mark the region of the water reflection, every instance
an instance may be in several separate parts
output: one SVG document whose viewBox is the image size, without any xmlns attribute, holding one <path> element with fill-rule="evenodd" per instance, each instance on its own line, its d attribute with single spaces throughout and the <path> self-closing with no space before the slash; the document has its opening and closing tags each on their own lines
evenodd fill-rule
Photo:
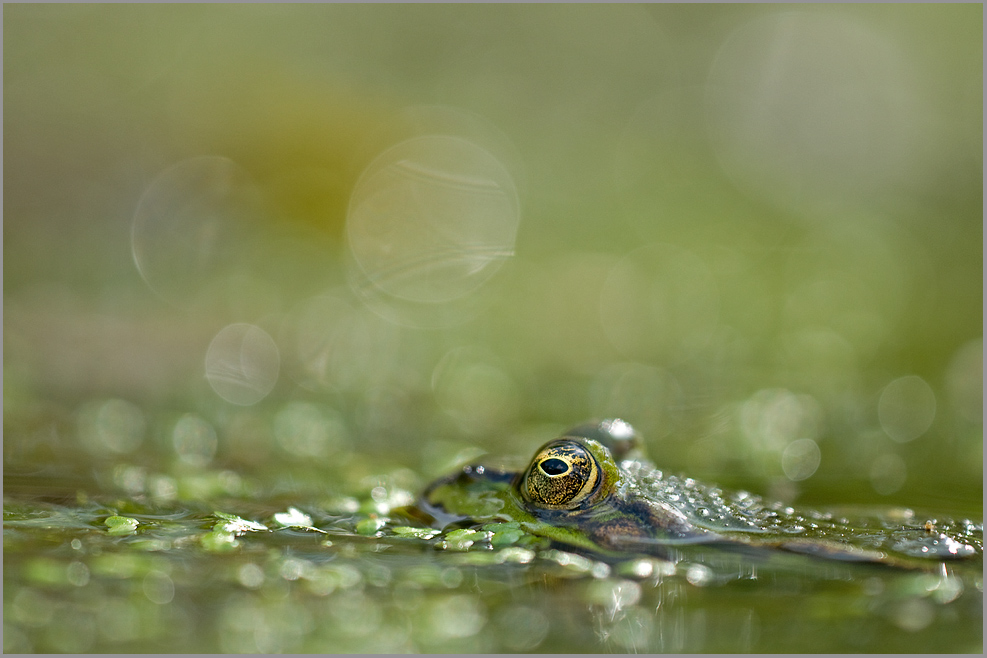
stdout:
<svg viewBox="0 0 987 658">
<path fill-rule="evenodd" d="M 550 620 L 544 611 L 534 607 L 521 605 L 507 607 L 500 609 L 495 617 L 497 627 L 507 649 L 514 651 L 526 651 L 538 647 L 549 633 L 551 626 Z"/>
<path fill-rule="evenodd" d="M 239 550 L 224 556 L 225 567 L 188 560 L 180 548 L 150 556 L 137 544 L 106 543 L 100 536 L 85 534 L 81 553 L 67 559 L 36 559 L 21 571 L 6 602 L 10 612 L 4 648 L 121 648 L 134 641 L 156 642 L 156 647 L 185 648 L 186 635 L 158 635 L 164 629 L 189 629 L 191 622 L 181 611 L 196 605 L 215 631 L 207 646 L 224 651 L 451 651 L 586 650 L 706 652 L 805 650 L 809 641 L 832 650 L 888 648 L 887 624 L 909 632 L 908 641 L 926 642 L 958 628 L 959 620 L 980 614 L 977 595 L 983 584 L 975 563 L 918 572 L 814 560 L 793 554 L 757 558 L 710 549 L 678 564 L 647 558 L 609 564 L 558 550 L 541 551 L 522 563 L 486 559 L 495 556 L 481 548 L 455 553 L 461 566 L 451 567 L 424 544 L 412 552 L 395 538 L 356 542 L 330 526 L 332 541 L 315 545 L 296 530 L 243 533 Z M 202 514 L 168 517 L 195 535 L 202 533 Z M 147 524 L 147 535 L 175 535 L 174 525 Z M 47 593 L 61 581 L 70 594 L 55 602 Z M 57 627 L 67 618 L 80 636 L 70 637 Z M 834 623 L 853 628 L 849 634 L 824 634 Z M 102 601 L 96 614 L 87 605 L 93 599 Z M 955 646 L 953 637 L 940 646 Z"/>
<path fill-rule="evenodd" d="M 487 615 L 483 602 L 473 595 L 451 595 L 431 602 L 424 610 L 425 617 L 431 630 L 439 639 L 454 638 L 469 638 L 479 633 L 487 623 Z"/>
<path fill-rule="evenodd" d="M 165 572 L 156 570 L 152 570 L 143 578 L 143 591 L 148 600 L 158 605 L 167 605 L 173 601 L 175 594 L 175 586 L 170 576 Z"/>
</svg>

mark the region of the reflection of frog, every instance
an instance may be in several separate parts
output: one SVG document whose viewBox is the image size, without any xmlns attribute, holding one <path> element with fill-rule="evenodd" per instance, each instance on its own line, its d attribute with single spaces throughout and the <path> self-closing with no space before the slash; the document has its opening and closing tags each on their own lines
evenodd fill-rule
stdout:
<svg viewBox="0 0 987 658">
<path fill-rule="evenodd" d="M 938 521 L 932 530 L 908 510 L 893 510 L 883 515 L 847 518 L 816 512 L 798 512 L 781 504 L 770 504 L 747 492 L 728 493 L 687 478 L 665 475 L 644 458 L 637 433 L 621 419 L 576 427 L 541 447 L 523 473 L 484 465 L 464 466 L 460 473 L 437 480 L 425 491 L 420 507 L 439 524 L 514 521 L 531 534 L 549 538 L 557 543 L 603 555 L 643 553 L 673 558 L 689 544 L 706 544 L 751 551 L 773 548 L 837 559 L 876 562 L 906 566 L 928 563 L 928 559 L 982 558 L 982 523 Z"/>
</svg>

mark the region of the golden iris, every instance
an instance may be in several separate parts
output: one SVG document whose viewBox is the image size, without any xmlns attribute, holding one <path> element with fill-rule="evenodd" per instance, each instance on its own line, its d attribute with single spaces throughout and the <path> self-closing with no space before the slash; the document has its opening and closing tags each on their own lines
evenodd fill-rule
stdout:
<svg viewBox="0 0 987 658">
<path fill-rule="evenodd" d="M 521 488 L 522 493 L 526 500 L 547 509 L 576 509 L 599 487 L 602 477 L 596 458 L 579 442 L 563 438 L 551 442 L 542 447 L 536 455 L 524 475 Z"/>
</svg>

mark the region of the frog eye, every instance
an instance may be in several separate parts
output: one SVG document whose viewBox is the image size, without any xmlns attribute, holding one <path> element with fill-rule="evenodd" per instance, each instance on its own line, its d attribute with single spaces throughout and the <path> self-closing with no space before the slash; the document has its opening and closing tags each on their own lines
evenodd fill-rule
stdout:
<svg viewBox="0 0 987 658">
<path fill-rule="evenodd" d="M 539 506 L 550 509 L 573 509 L 579 506 L 598 488 L 602 478 L 596 458 L 584 447 L 575 441 L 562 439 L 550 443 L 543 447 L 534 458 L 525 474 L 521 484 L 521 491 L 526 500 Z"/>
</svg>

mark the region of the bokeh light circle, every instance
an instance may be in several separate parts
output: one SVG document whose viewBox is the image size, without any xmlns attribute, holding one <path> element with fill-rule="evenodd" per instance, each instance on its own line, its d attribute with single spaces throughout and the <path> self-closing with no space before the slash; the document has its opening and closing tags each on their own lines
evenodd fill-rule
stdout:
<svg viewBox="0 0 987 658">
<path fill-rule="evenodd" d="M 183 306 L 188 305 L 201 291 L 224 275 L 230 273 L 243 258 L 249 227 L 260 208 L 260 196 L 253 183 L 241 168 L 228 158 L 217 156 L 198 156 L 181 161 L 163 172 L 148 186 L 139 203 L 132 222 L 131 244 L 134 261 L 146 284 L 167 301 Z"/>
<path fill-rule="evenodd" d="M 216 394 L 228 402 L 243 406 L 255 404 L 267 396 L 277 382 L 280 366 L 280 354 L 277 346 L 269 334 L 257 326 L 244 323 L 234 323 L 219 331 L 208 347 L 205 359 L 206 378 Z"/>
<path fill-rule="evenodd" d="M 366 285 L 402 300 L 427 303 L 441 303 L 463 298 L 492 277 L 506 259 L 513 255 L 520 216 L 519 200 L 511 174 L 496 156 L 466 139 L 447 135 L 425 135 L 401 142 L 382 153 L 361 176 L 352 192 L 347 219 L 347 233 L 350 249 Z"/>
<path fill-rule="evenodd" d="M 176 454 L 182 462 L 197 467 L 205 467 L 211 462 L 218 449 L 218 438 L 214 427 L 204 419 L 196 414 L 189 413 L 182 416 L 176 423 L 172 432 L 172 443 Z"/>
<path fill-rule="evenodd" d="M 334 452 L 347 442 L 346 429 L 338 413 L 330 409 L 324 409 L 315 404 L 299 401 L 288 402 L 275 416 L 273 424 L 274 435 L 277 441 L 284 450 L 292 455 L 307 459 L 324 457 Z"/>
<path fill-rule="evenodd" d="M 901 489 L 907 478 L 908 469 L 906 463 L 902 457 L 894 453 L 886 453 L 879 456 L 872 462 L 869 473 L 870 480 L 873 488 L 879 495 L 890 495 Z"/>
<path fill-rule="evenodd" d="M 721 46 L 708 75 L 705 105 L 710 142 L 726 174 L 743 190 L 791 208 L 873 199 L 876 190 L 888 189 L 913 175 L 925 112 L 917 94 L 915 74 L 895 43 L 850 17 L 823 12 L 785 10 L 758 17 L 734 30 Z"/>
<path fill-rule="evenodd" d="M 891 439 L 900 443 L 912 441 L 922 435 L 932 426 L 936 413 L 936 398 L 934 392 L 924 379 L 916 375 L 910 375 L 893 380 L 883 390 L 878 401 L 878 415 L 882 427 Z"/>
<path fill-rule="evenodd" d="M 782 451 L 782 467 L 785 474 L 791 481 L 800 481 L 808 479 L 817 471 L 821 461 L 821 452 L 815 440 L 805 438 L 793 441 Z"/>
<path fill-rule="evenodd" d="M 146 428 L 146 421 L 143 413 L 136 405 L 121 399 L 104 400 L 89 402 L 81 408 L 78 417 L 78 426 L 79 436 L 84 446 L 93 454 L 111 453 L 122 454 L 132 453 L 140 447 L 143 441 Z"/>
</svg>

